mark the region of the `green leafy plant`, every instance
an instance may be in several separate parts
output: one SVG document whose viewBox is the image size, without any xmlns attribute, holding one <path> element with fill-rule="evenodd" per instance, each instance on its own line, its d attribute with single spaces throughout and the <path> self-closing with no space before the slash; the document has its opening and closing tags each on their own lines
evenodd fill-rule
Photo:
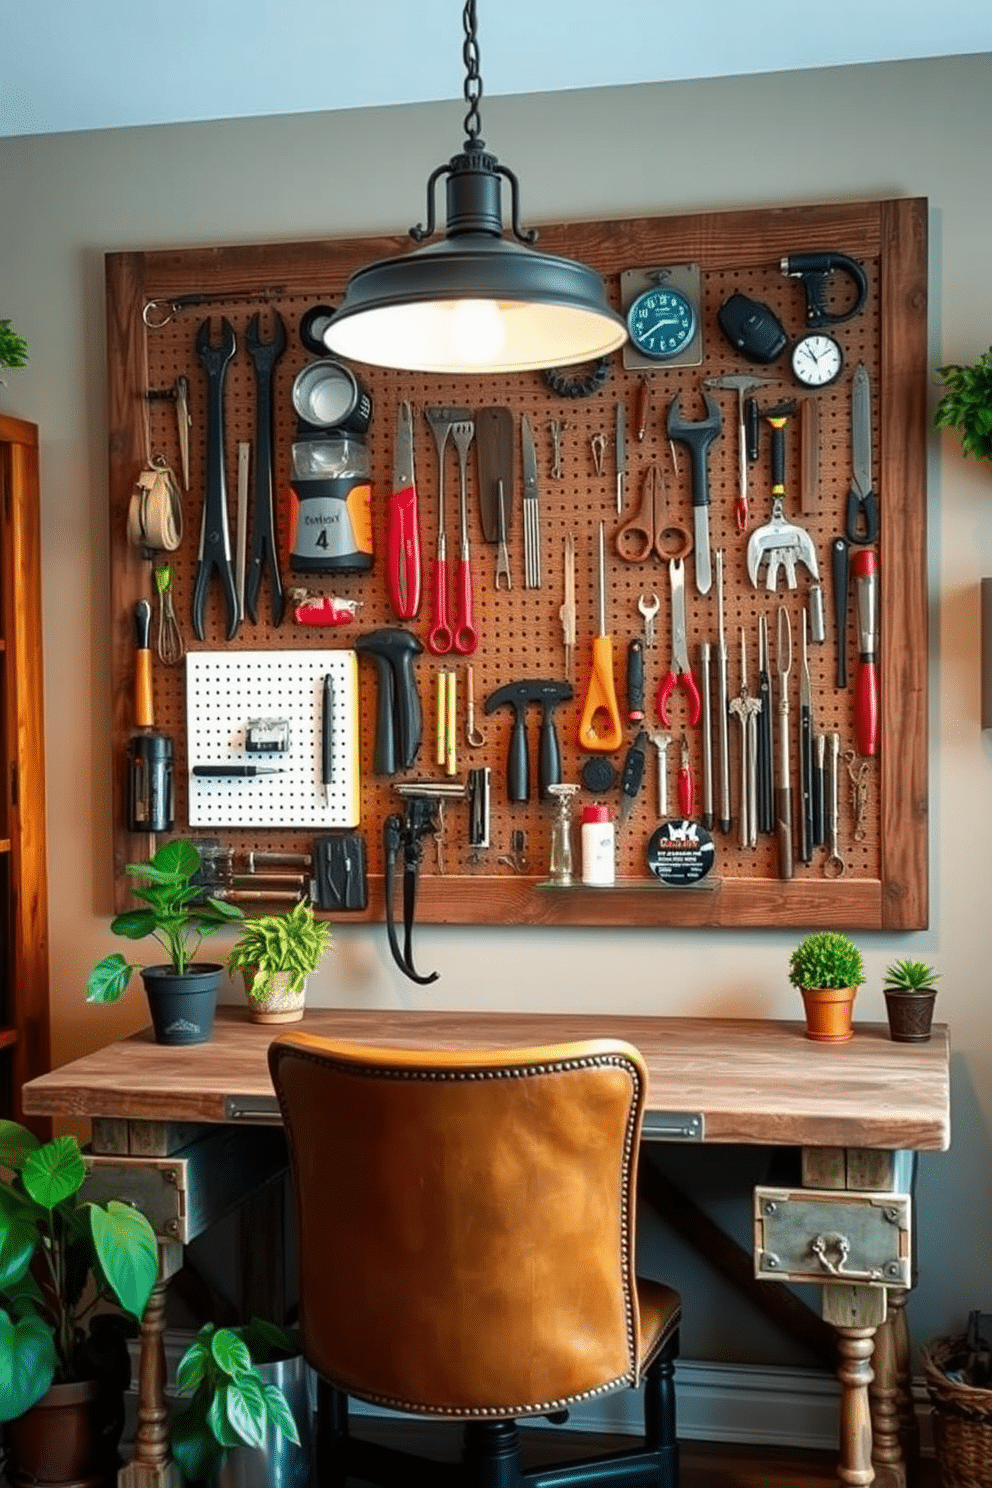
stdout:
<svg viewBox="0 0 992 1488">
<path fill-rule="evenodd" d="M 126 873 L 146 881 L 132 892 L 148 907 L 127 911 L 112 919 L 110 931 L 134 941 L 152 935 L 167 952 L 172 970 L 181 976 L 192 967 L 204 937 L 230 922 L 244 920 L 243 911 L 237 906 L 204 894 L 202 886 L 194 881 L 202 865 L 202 855 L 192 843 L 178 838 L 159 849 L 148 863 L 126 865 Z M 88 975 L 87 1002 L 110 1003 L 120 1000 L 138 967 L 118 952 L 105 957 Z"/>
<path fill-rule="evenodd" d="M 211 1480 L 220 1471 L 229 1449 L 241 1444 L 261 1448 L 267 1421 L 296 1446 L 301 1442 L 290 1407 L 281 1389 L 260 1379 L 255 1366 L 300 1352 L 297 1335 L 256 1317 L 246 1326 L 233 1329 L 206 1324 L 178 1364 L 175 1389 L 180 1396 L 194 1391 L 188 1406 L 173 1416 L 170 1426 L 170 1444 L 175 1459 L 187 1481 Z"/>
<path fill-rule="evenodd" d="M 945 389 L 935 411 L 934 422 L 937 428 L 954 428 L 959 430 L 962 450 L 965 456 L 972 455 L 980 459 L 992 459 L 992 346 L 973 365 L 950 364 L 936 369 Z"/>
<path fill-rule="evenodd" d="M 28 350 L 26 342 L 14 331 L 10 321 L 6 319 L 0 319 L 0 367 L 8 367 L 12 368 L 23 366 L 28 360 Z"/>
<path fill-rule="evenodd" d="M 895 962 L 886 968 L 884 975 L 884 986 L 906 992 L 915 993 L 931 991 L 940 974 L 928 963 L 911 959 L 903 959 Z"/>
<path fill-rule="evenodd" d="M 246 918 L 241 925 L 238 938 L 227 962 L 228 972 L 253 972 L 251 982 L 246 984 L 248 996 L 255 1002 L 265 997 L 272 973 L 287 972 L 292 974 L 292 991 L 296 994 L 302 993 L 307 977 L 315 971 L 323 954 L 334 945 L 327 923 L 316 920 L 312 907 L 301 900 L 288 914 Z"/>
<path fill-rule="evenodd" d="M 145 1216 L 132 1206 L 112 1200 L 103 1206 L 81 1198 L 86 1169 L 77 1138 L 68 1134 L 42 1145 L 30 1131 L 16 1123 L 0 1119 L 0 1382 L 0 1422 L 22 1416 L 56 1383 L 122 1376 L 125 1388 L 130 1372 L 124 1317 L 94 1310 L 108 1299 L 139 1322 L 158 1276 L 158 1251 L 155 1233 Z"/>
<path fill-rule="evenodd" d="M 789 965 L 789 980 L 795 988 L 840 988 L 863 985 L 865 977 L 862 953 L 855 943 L 839 932 L 821 931 L 812 934 L 801 941 L 792 952 Z"/>
</svg>

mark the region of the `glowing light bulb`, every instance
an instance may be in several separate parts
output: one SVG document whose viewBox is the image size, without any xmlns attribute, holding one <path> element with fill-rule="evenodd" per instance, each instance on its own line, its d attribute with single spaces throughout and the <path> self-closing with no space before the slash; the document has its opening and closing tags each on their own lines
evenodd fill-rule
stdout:
<svg viewBox="0 0 992 1488">
<path fill-rule="evenodd" d="M 474 365 L 484 365 L 494 360 L 503 348 L 506 337 L 506 331 L 499 305 L 494 300 L 470 299 L 455 302 L 448 314 L 450 343 L 459 361 Z"/>
</svg>

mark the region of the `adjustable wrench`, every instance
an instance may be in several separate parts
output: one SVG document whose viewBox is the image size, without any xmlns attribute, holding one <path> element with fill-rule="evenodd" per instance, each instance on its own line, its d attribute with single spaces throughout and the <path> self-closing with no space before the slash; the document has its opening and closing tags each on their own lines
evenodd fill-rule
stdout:
<svg viewBox="0 0 992 1488">
<path fill-rule="evenodd" d="M 667 417 L 667 431 L 669 439 L 685 444 L 690 451 L 692 468 L 692 500 L 694 512 L 696 589 L 701 594 L 708 594 L 712 583 L 709 540 L 709 519 L 708 447 L 722 432 L 722 416 L 718 405 L 708 392 L 703 394 L 707 410 L 707 419 L 695 422 L 686 421 L 680 416 L 678 395 L 672 400 Z"/>
</svg>

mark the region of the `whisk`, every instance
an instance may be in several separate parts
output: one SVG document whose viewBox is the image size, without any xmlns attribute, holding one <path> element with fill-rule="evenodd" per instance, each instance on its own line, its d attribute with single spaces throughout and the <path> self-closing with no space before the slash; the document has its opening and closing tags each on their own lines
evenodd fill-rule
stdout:
<svg viewBox="0 0 992 1488">
<path fill-rule="evenodd" d="M 177 665 L 185 654 L 185 645 L 175 612 L 173 600 L 172 573 L 170 566 L 166 565 L 155 570 L 155 580 L 159 597 L 159 617 L 157 643 L 157 654 L 164 664 Z"/>
</svg>

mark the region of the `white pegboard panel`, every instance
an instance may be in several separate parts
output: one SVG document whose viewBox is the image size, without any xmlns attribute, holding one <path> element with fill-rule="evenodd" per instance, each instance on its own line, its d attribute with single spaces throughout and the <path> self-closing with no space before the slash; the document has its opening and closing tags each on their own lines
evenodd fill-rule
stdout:
<svg viewBox="0 0 992 1488">
<path fill-rule="evenodd" d="M 191 652 L 186 660 L 187 758 L 189 773 L 189 826 L 352 828 L 360 823 L 357 654 L 350 649 Z M 253 718 L 284 719 L 289 725 L 289 749 L 282 754 L 249 753 L 246 747 L 247 724 Z M 330 675 L 333 686 L 333 734 L 332 777 L 326 802 L 322 774 L 323 682 Z M 280 773 L 227 778 L 194 776 L 194 767 L 206 765 L 274 769 Z"/>
</svg>

